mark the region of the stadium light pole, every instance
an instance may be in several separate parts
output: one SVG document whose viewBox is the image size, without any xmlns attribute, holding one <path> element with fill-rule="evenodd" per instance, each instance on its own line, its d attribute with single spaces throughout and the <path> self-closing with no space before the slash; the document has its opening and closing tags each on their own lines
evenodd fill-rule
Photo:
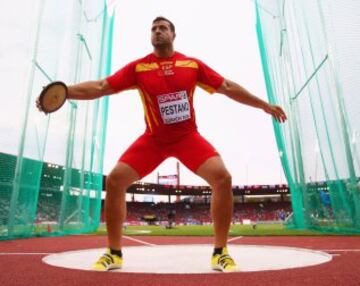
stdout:
<svg viewBox="0 0 360 286">
<path fill-rule="evenodd" d="M 249 181 L 249 160 L 247 160 L 246 167 L 246 184 L 248 187 Z"/>
<path fill-rule="evenodd" d="M 283 172 L 282 167 L 281 161 L 282 162 L 283 153 L 280 149 L 279 152 L 279 156 L 280 160 L 279 173 L 280 182 L 279 182 L 282 186 L 282 170 Z"/>
</svg>

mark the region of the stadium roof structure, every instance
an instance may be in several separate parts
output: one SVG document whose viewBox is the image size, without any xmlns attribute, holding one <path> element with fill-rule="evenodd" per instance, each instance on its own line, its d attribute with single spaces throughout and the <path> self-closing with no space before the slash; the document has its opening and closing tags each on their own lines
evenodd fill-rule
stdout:
<svg viewBox="0 0 360 286">
<path fill-rule="evenodd" d="M 178 186 L 174 185 L 164 185 L 151 183 L 137 182 L 130 186 L 127 193 L 136 194 L 166 195 L 193 196 L 202 196 L 211 195 L 211 188 L 208 186 L 203 186 L 181 185 Z M 284 184 L 279 184 L 275 185 L 240 185 L 232 187 L 234 196 L 251 195 L 262 195 L 260 196 L 269 195 L 285 195 L 290 194 L 289 190 L 288 185 Z"/>
</svg>

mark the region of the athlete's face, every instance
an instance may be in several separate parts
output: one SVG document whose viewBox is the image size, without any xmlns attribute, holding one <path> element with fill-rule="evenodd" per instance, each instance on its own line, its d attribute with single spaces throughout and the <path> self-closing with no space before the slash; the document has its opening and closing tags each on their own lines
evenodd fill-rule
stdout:
<svg viewBox="0 0 360 286">
<path fill-rule="evenodd" d="M 161 20 L 154 23 L 153 24 L 151 30 L 151 40 L 152 44 L 155 48 L 159 48 L 168 46 L 172 45 L 173 42 L 175 37 L 175 33 L 171 31 L 170 24 L 166 21 Z"/>
</svg>

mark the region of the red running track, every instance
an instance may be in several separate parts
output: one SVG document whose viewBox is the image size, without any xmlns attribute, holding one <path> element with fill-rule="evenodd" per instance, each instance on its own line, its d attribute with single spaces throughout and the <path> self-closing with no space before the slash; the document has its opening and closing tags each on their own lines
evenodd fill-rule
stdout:
<svg viewBox="0 0 360 286">
<path fill-rule="evenodd" d="M 360 285 L 360 237 L 339 236 L 319 237 L 243 237 L 229 242 L 234 244 L 269 245 L 299 247 L 325 251 L 333 255 L 333 261 L 316 266 L 285 270 L 256 272 L 205 274 L 152 274 L 97 272 L 66 269 L 51 266 L 43 263 L 41 259 L 47 254 L 41 254 L 93 248 L 101 248 L 106 246 L 106 236 L 69 236 L 68 237 L 36 238 L 0 242 L 0 286 L 21 285 L 37 285 L 42 286 L 69 285 L 85 286 L 96 285 L 103 286 L 107 285 L 162 286 L 193 286 L 214 285 L 218 286 L 239 285 L 249 286 L 254 285 L 309 285 L 313 286 L 352 285 Z M 211 237 L 170 237 L 136 236 L 132 238 L 155 244 L 209 244 L 213 241 Z M 129 246 L 141 245 L 143 244 L 124 238 L 124 245 Z M 28 253 L 32 255 L 24 255 L 19 253 Z"/>
</svg>

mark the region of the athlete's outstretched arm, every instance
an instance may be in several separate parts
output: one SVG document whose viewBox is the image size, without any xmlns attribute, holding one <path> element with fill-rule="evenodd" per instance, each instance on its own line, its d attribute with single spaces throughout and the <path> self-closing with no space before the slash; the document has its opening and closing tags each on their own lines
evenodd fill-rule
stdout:
<svg viewBox="0 0 360 286">
<path fill-rule="evenodd" d="M 68 99 L 85 100 L 89 100 L 98 98 L 107 95 L 114 93 L 114 91 L 109 84 L 106 79 L 102 79 L 102 80 L 84 82 L 68 86 Z"/>
<path fill-rule="evenodd" d="M 236 101 L 240 103 L 264 110 L 265 112 L 275 117 L 276 120 L 280 122 L 285 122 L 287 118 L 285 113 L 281 107 L 277 105 L 270 104 L 255 96 L 238 84 L 232 81 L 225 79 L 224 81 L 217 91 L 219 93 L 223 94 Z"/>
<path fill-rule="evenodd" d="M 94 99 L 107 95 L 115 93 L 105 78 L 104 80 L 90 81 L 84 82 L 77 84 L 68 86 L 68 94 L 67 99 L 85 100 L 89 100 Z M 43 111 L 40 102 L 40 95 L 36 100 L 36 105 L 39 111 Z"/>
</svg>

